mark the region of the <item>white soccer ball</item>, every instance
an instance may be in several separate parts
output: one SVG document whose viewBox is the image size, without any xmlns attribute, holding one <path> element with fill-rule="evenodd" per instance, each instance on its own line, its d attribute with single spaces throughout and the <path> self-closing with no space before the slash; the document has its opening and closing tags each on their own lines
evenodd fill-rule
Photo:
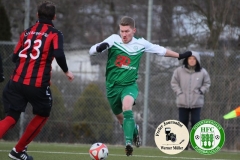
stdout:
<svg viewBox="0 0 240 160">
<path fill-rule="evenodd" d="M 90 156 L 92 159 L 93 160 L 105 160 L 108 156 L 108 149 L 106 145 L 102 143 L 98 142 L 99 143 L 94 143 L 90 148 L 89 152 Z"/>
</svg>

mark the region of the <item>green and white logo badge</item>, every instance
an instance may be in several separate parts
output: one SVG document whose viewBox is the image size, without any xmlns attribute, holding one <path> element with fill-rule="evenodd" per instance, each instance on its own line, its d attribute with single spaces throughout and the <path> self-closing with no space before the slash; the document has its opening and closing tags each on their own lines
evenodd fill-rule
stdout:
<svg viewBox="0 0 240 160">
<path fill-rule="evenodd" d="M 224 130 L 220 124 L 213 120 L 207 119 L 199 121 L 197 124 L 195 124 L 191 130 L 190 135 L 190 141 L 192 146 L 195 150 L 201 154 L 208 155 L 214 154 L 218 152 L 223 146 L 225 141 L 225 135 Z"/>
<path fill-rule="evenodd" d="M 180 153 L 181 152 L 185 149 L 189 142 L 189 134 L 188 130 L 185 126 L 184 124 L 179 121 L 175 120 L 168 120 L 163 122 L 156 128 L 156 129 L 154 137 L 155 137 L 155 142 L 158 148 L 163 152 L 167 154 L 171 154 L 171 155 Z"/>
</svg>

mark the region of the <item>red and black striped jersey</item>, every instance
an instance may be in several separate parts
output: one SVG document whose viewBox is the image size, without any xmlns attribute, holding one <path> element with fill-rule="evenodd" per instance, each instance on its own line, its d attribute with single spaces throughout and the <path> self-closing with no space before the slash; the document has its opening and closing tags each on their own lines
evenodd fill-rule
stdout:
<svg viewBox="0 0 240 160">
<path fill-rule="evenodd" d="M 58 30 L 53 27 L 52 21 L 48 20 L 41 20 L 41 19 L 36 22 L 36 24 L 31 27 L 27 29 L 21 34 L 17 45 L 15 48 L 13 56 L 13 61 L 16 62 L 16 67 L 11 78 L 13 81 L 25 84 L 26 85 L 31 85 L 37 87 L 47 86 L 50 85 L 51 72 L 52 68 L 51 65 L 54 57 L 63 58 L 65 62 L 63 64 L 59 64 L 63 71 L 67 73 L 67 68 L 66 61 L 63 48 L 63 37 L 62 33 Z"/>
</svg>

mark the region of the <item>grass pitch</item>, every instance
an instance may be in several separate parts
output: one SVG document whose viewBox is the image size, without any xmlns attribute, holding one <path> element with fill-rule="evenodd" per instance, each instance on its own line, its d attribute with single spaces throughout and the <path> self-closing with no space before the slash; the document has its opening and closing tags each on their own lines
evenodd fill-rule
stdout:
<svg viewBox="0 0 240 160">
<path fill-rule="evenodd" d="M 107 145 L 109 150 L 109 155 L 107 160 L 140 160 L 160 160 L 164 159 L 169 160 L 240 160 L 240 152 L 221 151 L 215 154 L 211 155 L 202 155 L 195 151 L 191 150 L 182 152 L 178 154 L 174 155 L 168 155 L 163 153 L 156 147 L 146 147 L 134 148 L 133 156 L 128 157 L 125 155 L 124 146 L 119 146 Z M 91 145 L 73 144 L 49 143 L 40 143 L 32 142 L 28 147 L 28 154 L 33 156 L 35 160 L 91 160 L 88 151 Z M 0 141 L 0 160 L 5 160 L 9 159 L 8 154 L 12 148 L 17 142 L 10 142 Z"/>
</svg>

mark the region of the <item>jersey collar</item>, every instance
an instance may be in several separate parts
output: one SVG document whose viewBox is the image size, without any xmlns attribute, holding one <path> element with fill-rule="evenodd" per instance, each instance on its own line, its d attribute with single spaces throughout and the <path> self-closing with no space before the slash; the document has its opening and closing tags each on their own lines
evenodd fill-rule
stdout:
<svg viewBox="0 0 240 160">
<path fill-rule="evenodd" d="M 44 19 L 39 19 L 39 21 L 38 19 L 36 23 L 41 23 L 48 24 L 54 27 L 53 22 L 52 24 L 52 20 Z"/>
</svg>

